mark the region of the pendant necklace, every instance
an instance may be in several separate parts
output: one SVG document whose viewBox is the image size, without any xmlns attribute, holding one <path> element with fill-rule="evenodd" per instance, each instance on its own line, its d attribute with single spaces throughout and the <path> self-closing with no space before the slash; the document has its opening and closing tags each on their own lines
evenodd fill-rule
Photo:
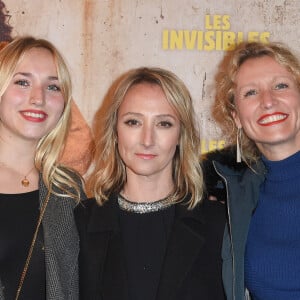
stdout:
<svg viewBox="0 0 300 300">
<path fill-rule="evenodd" d="M 36 167 L 34 166 L 24 177 L 21 181 L 22 186 L 24 187 L 28 187 L 30 184 L 30 182 L 27 177 L 34 169 Z"/>
<path fill-rule="evenodd" d="M 22 180 L 20 182 L 23 187 L 28 187 L 30 184 L 30 182 L 28 178 L 27 178 L 30 174 L 35 168 L 35 166 L 33 166 L 27 174 L 23 176 Z M 16 173 L 21 174 L 15 170 L 4 163 L 2 162 L 0 162 L 0 165 L 15 172 Z"/>
</svg>

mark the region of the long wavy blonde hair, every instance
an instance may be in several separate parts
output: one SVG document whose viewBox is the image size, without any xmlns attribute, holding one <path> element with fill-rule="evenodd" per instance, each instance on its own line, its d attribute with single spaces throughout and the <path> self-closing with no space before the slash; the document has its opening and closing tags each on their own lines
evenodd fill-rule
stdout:
<svg viewBox="0 0 300 300">
<path fill-rule="evenodd" d="M 189 91 L 181 80 L 176 75 L 169 71 L 159 68 L 138 68 L 129 71 L 118 79 L 113 85 L 106 98 L 102 106 L 96 115 L 94 129 L 96 147 L 94 160 L 95 168 L 89 178 L 87 186 L 89 191 L 95 197 L 99 204 L 103 204 L 112 192 L 119 192 L 123 187 L 126 181 L 126 171 L 125 166 L 118 152 L 117 141 L 117 120 L 118 110 L 128 90 L 133 86 L 144 82 L 154 84 L 161 87 L 168 101 L 176 112 L 180 121 L 180 140 L 178 148 L 173 159 L 173 178 L 175 185 L 175 190 L 171 201 L 177 202 L 181 201 L 186 195 L 191 194 L 189 205 L 190 208 L 194 207 L 202 198 L 203 192 L 203 176 L 200 164 L 200 147 L 198 130 L 196 129 L 193 105 Z"/>
<path fill-rule="evenodd" d="M 70 125 L 70 110 L 72 89 L 70 73 L 62 56 L 52 43 L 43 39 L 39 39 L 29 36 L 17 37 L 11 42 L 6 45 L 0 52 L 0 97 L 2 96 L 12 78 L 18 64 L 29 50 L 33 48 L 42 48 L 48 50 L 53 56 L 57 71 L 61 90 L 64 100 L 64 110 L 57 124 L 50 132 L 40 139 L 36 148 L 35 161 L 35 165 L 38 171 L 42 173 L 44 183 L 50 192 L 63 196 L 72 197 L 79 201 L 80 195 L 80 189 L 77 182 L 68 168 L 58 165 L 57 161 L 63 149 L 64 144 Z"/>
<path fill-rule="evenodd" d="M 239 133 L 234 121 L 233 115 L 236 111 L 235 100 L 235 78 L 241 66 L 246 60 L 266 56 L 273 58 L 278 63 L 284 67 L 294 76 L 294 77 L 300 89 L 300 63 L 296 56 L 284 45 L 280 43 L 269 43 L 267 44 L 259 42 L 244 42 L 239 44 L 236 49 L 227 53 L 219 66 L 219 69 L 215 77 L 216 89 L 216 94 L 214 103 L 212 108 L 212 112 L 215 119 L 220 126 L 224 134 L 232 144 L 236 143 L 237 135 L 240 134 L 240 143 L 242 155 L 242 159 L 247 163 L 250 164 L 257 161 L 261 154 L 253 140 L 249 139 L 247 135 L 242 131 Z"/>
</svg>

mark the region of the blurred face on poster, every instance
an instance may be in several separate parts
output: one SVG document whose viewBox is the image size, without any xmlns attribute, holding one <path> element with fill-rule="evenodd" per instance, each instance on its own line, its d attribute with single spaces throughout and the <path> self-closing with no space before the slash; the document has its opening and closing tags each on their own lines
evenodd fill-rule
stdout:
<svg viewBox="0 0 300 300">
<path fill-rule="evenodd" d="M 4 42 L 8 42 L 12 40 L 11 34 L 12 28 L 8 23 L 8 21 L 10 17 L 10 15 L 6 14 L 5 9 L 6 6 L 4 2 L 2 1 L 0 1 L 0 49 L 1 47 L 1 42 L 6 41 Z"/>
</svg>

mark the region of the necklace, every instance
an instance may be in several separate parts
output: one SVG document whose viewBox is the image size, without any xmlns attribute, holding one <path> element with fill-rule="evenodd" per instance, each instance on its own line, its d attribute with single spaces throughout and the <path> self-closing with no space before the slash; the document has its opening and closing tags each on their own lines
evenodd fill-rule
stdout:
<svg viewBox="0 0 300 300">
<path fill-rule="evenodd" d="M 28 187 L 30 185 L 30 181 L 27 179 L 27 176 L 35 169 L 35 165 L 24 177 L 21 181 L 22 186 L 24 187 Z"/>
<path fill-rule="evenodd" d="M 28 187 L 30 184 L 30 182 L 27 177 L 28 177 L 31 172 L 35 169 L 35 167 L 34 165 L 26 175 L 24 175 L 23 179 L 21 181 L 21 185 L 24 187 Z M 20 174 L 20 173 L 7 165 L 3 162 L 0 162 L 0 165 L 15 172 L 16 173 Z"/>
<path fill-rule="evenodd" d="M 118 196 L 118 202 L 119 206 L 122 210 L 141 214 L 159 211 L 165 209 L 169 207 L 173 204 L 172 199 L 173 197 L 169 195 L 166 197 L 157 201 L 151 202 L 144 202 L 140 203 L 132 202 L 123 197 L 120 193 Z"/>
</svg>

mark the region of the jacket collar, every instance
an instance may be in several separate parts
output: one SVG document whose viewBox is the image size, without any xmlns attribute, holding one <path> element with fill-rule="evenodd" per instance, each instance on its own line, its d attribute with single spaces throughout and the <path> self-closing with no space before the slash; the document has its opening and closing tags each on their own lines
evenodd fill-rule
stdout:
<svg viewBox="0 0 300 300">
<path fill-rule="evenodd" d="M 233 175 L 233 176 L 237 175 L 239 176 L 245 174 L 252 173 L 252 175 L 257 175 L 260 177 L 264 177 L 265 173 L 266 173 L 266 169 L 261 159 L 251 165 L 251 168 L 247 166 L 244 162 L 240 163 L 235 163 L 231 165 L 227 163 L 217 160 L 214 159 L 212 162 L 214 167 L 218 174 L 220 172 L 224 175 L 229 175 L 229 176 Z"/>
<path fill-rule="evenodd" d="M 175 204 L 175 208 L 174 223 L 170 235 L 166 251 L 165 259 L 161 271 L 161 278 L 158 289 L 157 300 L 175 299 L 177 290 L 183 280 L 188 272 L 192 267 L 195 261 L 199 256 L 204 243 L 204 224 L 205 222 L 201 204 L 192 210 L 187 210 L 186 199 L 181 203 Z M 117 242 L 115 237 L 120 237 L 120 230 L 118 218 L 118 212 L 117 195 L 112 195 L 111 198 L 100 207 L 94 205 L 91 214 L 91 218 L 88 227 L 88 232 L 112 232 L 109 234 L 101 235 L 106 237 L 107 241 L 101 240 L 102 248 L 104 243 L 112 244 L 107 248 L 112 249 L 104 255 L 106 257 L 98 258 L 100 260 L 104 260 L 107 266 L 113 263 L 109 260 L 122 260 L 118 263 L 119 269 L 115 270 L 113 275 L 115 284 L 123 288 L 118 293 L 126 300 L 127 288 L 124 284 L 126 281 L 126 272 L 123 268 L 124 263 L 122 263 L 123 255 L 121 241 Z"/>
<path fill-rule="evenodd" d="M 117 194 L 113 194 L 102 206 L 94 205 L 92 209 L 90 221 L 88 225 L 88 231 L 91 232 L 116 231 L 119 231 L 118 211 Z M 186 197 L 182 202 L 175 204 L 175 218 L 177 218 L 184 222 L 192 223 L 192 219 L 193 220 L 200 223 L 205 223 L 203 212 L 199 204 L 194 210 L 189 210 L 187 202 L 189 197 Z"/>
<path fill-rule="evenodd" d="M 175 216 L 173 228 L 171 233 L 166 251 L 165 260 L 161 272 L 161 278 L 158 290 L 157 300 L 174 299 L 176 298 L 177 291 L 185 277 L 194 264 L 195 260 L 199 257 L 201 249 L 204 244 L 204 237 L 203 226 L 205 222 L 202 210 L 202 206 L 198 206 L 192 210 L 188 210 L 185 204 L 178 203 L 175 208 Z"/>
<path fill-rule="evenodd" d="M 94 205 L 93 204 L 92 209 L 90 221 L 88 225 L 88 232 L 94 232 L 115 231 L 119 231 L 118 212 L 117 196 L 118 195 L 114 194 L 105 202 L 104 202 L 102 206 Z M 91 201 L 95 201 L 94 199 Z"/>
</svg>

